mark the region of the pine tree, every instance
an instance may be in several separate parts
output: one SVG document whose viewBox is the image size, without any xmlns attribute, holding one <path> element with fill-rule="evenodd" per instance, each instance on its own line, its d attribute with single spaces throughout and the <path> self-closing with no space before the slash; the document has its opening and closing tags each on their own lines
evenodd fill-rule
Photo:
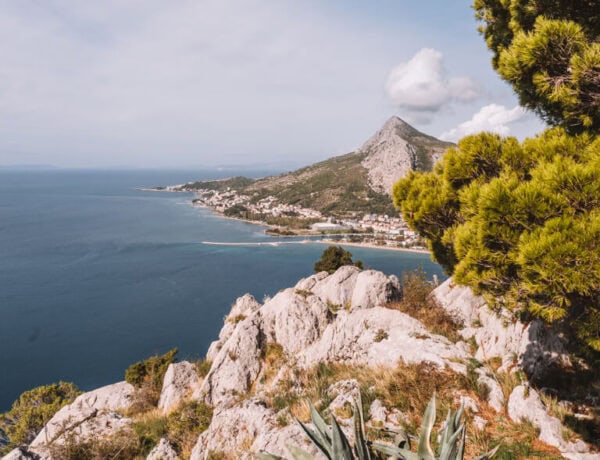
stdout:
<svg viewBox="0 0 600 460">
<path fill-rule="evenodd" d="M 561 125 L 574 133 L 589 129 L 597 132 L 600 127 L 600 8 L 596 0 L 474 0 L 475 15 L 482 23 L 480 30 L 493 54 L 492 64 L 502 78 L 510 83 L 519 97 L 521 104 L 537 113 L 552 125 Z"/>
</svg>

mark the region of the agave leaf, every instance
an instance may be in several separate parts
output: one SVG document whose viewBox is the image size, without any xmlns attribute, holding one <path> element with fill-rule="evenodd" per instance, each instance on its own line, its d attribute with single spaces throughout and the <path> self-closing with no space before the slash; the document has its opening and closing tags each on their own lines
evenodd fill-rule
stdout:
<svg viewBox="0 0 600 460">
<path fill-rule="evenodd" d="M 333 445 L 332 454 L 333 460 L 354 460 L 352 449 L 345 435 L 333 415 L 331 416 L 332 424 L 332 447 Z"/>
<path fill-rule="evenodd" d="M 442 447 L 444 446 L 454 430 L 453 422 L 454 418 L 452 416 L 450 409 L 449 409 L 444 423 L 443 428 L 440 432 L 440 442 L 438 455 L 441 455 Z"/>
<path fill-rule="evenodd" d="M 295 446 L 286 446 L 291 455 L 294 460 L 315 460 L 315 457 L 306 451 Z"/>
<path fill-rule="evenodd" d="M 259 452 L 256 456 L 258 460 L 286 460 L 282 457 L 278 456 L 265 452 Z"/>
<path fill-rule="evenodd" d="M 485 454 L 482 455 L 475 458 L 474 460 L 489 460 L 496 454 L 500 447 L 500 445 L 496 446 L 496 447 Z"/>
<path fill-rule="evenodd" d="M 314 406 L 310 400 L 308 403 L 309 405 L 311 417 L 312 422 L 317 430 L 321 435 L 323 439 L 327 440 L 327 444 L 331 444 L 331 429 Z"/>
<path fill-rule="evenodd" d="M 463 430 L 462 436 L 458 446 L 457 457 L 456 455 L 457 460 L 462 460 L 464 457 L 464 449 L 466 441 L 466 426 Z"/>
<path fill-rule="evenodd" d="M 464 403 L 464 401 L 462 401 L 460 406 L 454 418 L 454 426 L 457 427 L 460 425 L 464 412 L 465 408 Z"/>
<path fill-rule="evenodd" d="M 372 445 L 374 449 L 384 454 L 391 456 L 392 459 L 407 460 L 420 460 L 420 457 L 415 453 L 409 450 L 403 448 L 380 443 L 375 441 Z"/>
<path fill-rule="evenodd" d="M 317 447 L 320 451 L 324 453 L 328 459 L 332 459 L 331 445 L 324 440 L 318 432 L 311 429 L 298 420 L 297 421 L 309 438 Z"/>
<path fill-rule="evenodd" d="M 435 455 L 430 443 L 430 439 L 433 426 L 435 422 L 436 412 L 436 397 L 434 393 L 427 407 L 423 416 L 423 420 L 419 440 L 417 451 L 420 460 L 435 460 Z"/>
<path fill-rule="evenodd" d="M 458 449 L 457 446 L 457 439 L 465 430 L 465 426 L 461 424 L 461 427 L 455 432 L 452 435 L 441 447 L 441 450 L 439 460 L 453 460 L 457 458 L 463 458 L 457 456 Z"/>
<path fill-rule="evenodd" d="M 371 460 L 371 457 L 364 429 L 364 420 L 362 408 L 362 403 L 359 394 L 359 401 L 354 400 L 354 415 L 353 413 L 354 425 L 355 443 L 354 450 L 359 460 Z"/>
</svg>

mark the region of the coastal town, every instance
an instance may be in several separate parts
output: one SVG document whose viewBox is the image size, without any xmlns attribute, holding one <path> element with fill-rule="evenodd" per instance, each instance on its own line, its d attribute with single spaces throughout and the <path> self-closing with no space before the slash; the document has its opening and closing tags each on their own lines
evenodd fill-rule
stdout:
<svg viewBox="0 0 600 460">
<path fill-rule="evenodd" d="M 164 187 L 165 191 L 195 192 L 194 206 L 206 207 L 227 217 L 268 225 L 267 233 L 277 236 L 312 236 L 321 235 L 328 241 L 382 247 L 426 250 L 423 242 L 415 231 L 409 228 L 401 216 L 351 213 L 354 215 L 343 217 L 326 216 L 320 211 L 292 204 L 282 203 L 273 195 L 258 199 L 254 196 L 245 195 L 231 188 L 224 190 L 202 189 L 190 189 L 183 185 Z"/>
</svg>

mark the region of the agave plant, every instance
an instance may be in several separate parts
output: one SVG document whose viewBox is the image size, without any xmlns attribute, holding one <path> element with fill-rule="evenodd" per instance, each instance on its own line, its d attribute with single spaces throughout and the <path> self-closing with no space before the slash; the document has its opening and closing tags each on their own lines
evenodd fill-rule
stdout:
<svg viewBox="0 0 600 460">
<path fill-rule="evenodd" d="M 330 460 L 374 460 L 380 458 L 382 453 L 390 460 L 463 460 L 466 435 L 465 424 L 463 420 L 464 406 L 462 405 L 456 413 L 449 411 L 442 429 L 439 434 L 439 448 L 436 456 L 430 442 L 432 430 L 435 423 L 436 411 L 436 399 L 434 394 L 425 410 L 416 453 L 411 450 L 410 437 L 402 430 L 395 431 L 394 445 L 376 442 L 372 443 L 365 436 L 363 411 L 360 402 L 353 401 L 354 446 L 351 446 L 347 438 L 341 429 L 335 417 L 331 416 L 332 423 L 330 427 L 310 402 L 309 404 L 313 430 L 298 420 L 299 424 L 316 447 Z M 314 460 L 314 456 L 296 446 L 287 446 L 294 460 Z M 259 453 L 258 458 L 262 460 L 282 460 L 284 458 L 267 453 Z M 496 448 L 473 460 L 486 460 L 491 459 L 500 446 Z"/>
</svg>

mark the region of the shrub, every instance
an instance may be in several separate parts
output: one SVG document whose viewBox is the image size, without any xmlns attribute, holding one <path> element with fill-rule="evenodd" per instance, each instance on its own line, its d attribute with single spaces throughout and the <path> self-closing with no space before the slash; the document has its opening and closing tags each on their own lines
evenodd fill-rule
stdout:
<svg viewBox="0 0 600 460">
<path fill-rule="evenodd" d="M 130 415 L 148 411 L 157 405 L 162 387 L 164 376 L 169 365 L 175 361 L 175 356 L 177 352 L 177 347 L 160 356 L 156 355 L 145 360 L 134 363 L 125 371 L 125 380 L 136 388 L 133 402 L 129 410 Z"/>
<path fill-rule="evenodd" d="M 412 173 L 394 186 L 394 200 L 409 224 L 427 239 L 434 256 L 454 278 L 456 282 L 471 286 L 475 292 L 483 294 L 491 305 L 508 307 L 518 312 L 539 317 L 549 323 L 563 323 L 582 343 L 600 352 L 600 140 L 587 134 L 569 136 L 559 127 L 520 144 L 516 139 L 486 133 L 466 137 L 447 153 L 432 173 Z"/>
<path fill-rule="evenodd" d="M 347 265 L 353 265 L 361 269 L 364 267 L 362 261 L 358 261 L 354 262 L 352 259 L 352 253 L 344 249 L 340 246 L 329 246 L 322 254 L 320 260 L 315 263 L 314 267 L 314 271 L 317 272 L 325 271 L 329 273 L 333 273 L 342 266 Z"/>
<path fill-rule="evenodd" d="M 211 407 L 200 401 L 191 401 L 183 405 L 177 410 L 173 412 L 168 416 L 166 425 L 169 439 L 176 447 L 187 458 L 198 438 L 199 434 L 206 430 L 211 422 L 213 413 Z"/>
<path fill-rule="evenodd" d="M 7 452 L 15 447 L 30 443 L 38 433 L 59 409 L 73 401 L 80 393 L 77 387 L 72 383 L 60 382 L 53 384 L 38 387 L 25 392 L 14 402 L 10 411 L 0 415 L 0 431 L 4 432 L 9 442 L 0 452 Z"/>
</svg>

